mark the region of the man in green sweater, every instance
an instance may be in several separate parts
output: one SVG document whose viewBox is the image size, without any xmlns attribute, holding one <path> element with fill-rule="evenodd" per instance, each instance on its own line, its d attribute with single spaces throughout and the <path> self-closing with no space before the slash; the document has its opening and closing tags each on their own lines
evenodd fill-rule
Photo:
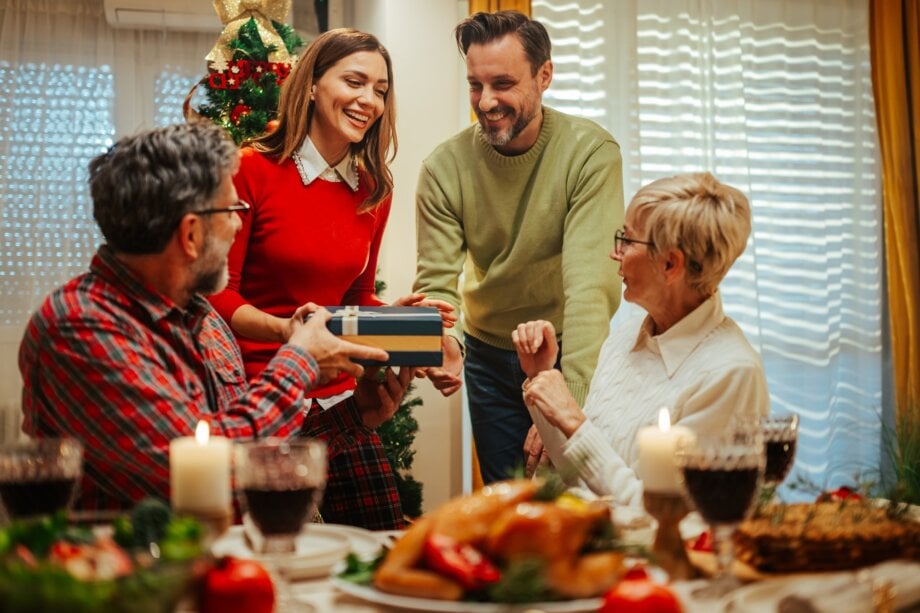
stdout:
<svg viewBox="0 0 920 613">
<path fill-rule="evenodd" d="M 462 298 L 463 336 L 454 327 L 444 341 L 445 359 L 442 369 L 430 369 L 427 376 L 446 396 L 461 388 L 460 370 L 464 365 L 471 419 L 483 480 L 487 483 L 506 478 L 525 462 L 525 438 L 529 454 L 538 454 L 543 446 L 528 433 L 533 423 L 520 395 L 524 379 L 510 335 L 519 322 L 549 319 L 560 333 L 562 372 L 575 400 L 583 404 L 600 349 L 621 296 L 616 264 L 608 256 L 615 232 L 623 221 L 622 163 L 618 143 L 597 124 L 542 106 L 542 96 L 552 80 L 549 37 L 543 25 L 516 11 L 477 13 L 460 23 L 455 31 L 458 46 L 466 59 L 471 104 L 479 122 L 443 143 L 423 162 L 417 190 L 418 271 L 413 289 L 460 306 L 459 277 L 463 271 Z"/>
</svg>

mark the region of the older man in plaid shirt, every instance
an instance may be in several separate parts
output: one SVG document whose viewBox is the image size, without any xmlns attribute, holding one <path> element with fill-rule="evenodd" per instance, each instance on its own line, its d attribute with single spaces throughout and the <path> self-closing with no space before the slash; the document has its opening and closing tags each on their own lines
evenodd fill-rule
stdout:
<svg viewBox="0 0 920 613">
<path fill-rule="evenodd" d="M 122 139 L 90 163 L 90 184 L 96 221 L 106 240 L 93 259 L 89 271 L 50 294 L 30 321 L 20 347 L 19 364 L 23 380 L 24 432 L 36 437 L 71 436 L 85 446 L 85 473 L 78 505 L 83 508 L 126 508 L 148 494 L 168 498 L 169 479 L 168 444 L 173 438 L 192 434 L 199 420 L 209 420 L 213 431 L 238 440 L 269 436 L 288 437 L 304 431 L 318 433 L 329 442 L 330 465 L 335 465 L 335 455 L 349 452 L 347 441 L 388 419 L 396 410 L 414 373 L 408 368 L 382 378 L 362 377 L 355 396 L 319 414 L 304 415 L 303 393 L 316 383 L 344 372 L 360 377 L 364 370 L 350 358 L 386 360 L 386 352 L 341 341 L 326 330 L 327 311 L 308 303 L 291 315 L 288 341 L 256 379 L 246 382 L 238 348 L 228 327 L 201 295 L 221 290 L 227 282 L 227 253 L 249 205 L 238 200 L 231 178 L 238 166 L 238 151 L 222 130 L 209 123 L 155 129 Z M 362 475 L 329 475 L 354 482 L 354 505 L 363 507 L 362 523 L 370 527 L 401 527 L 400 504 L 390 472 L 379 468 L 386 458 L 364 458 Z M 305 314 L 315 315 L 303 324 Z"/>
</svg>

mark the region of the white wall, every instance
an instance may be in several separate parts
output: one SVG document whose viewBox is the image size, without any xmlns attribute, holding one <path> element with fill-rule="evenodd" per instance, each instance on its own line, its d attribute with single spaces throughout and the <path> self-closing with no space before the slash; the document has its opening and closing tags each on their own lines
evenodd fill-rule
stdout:
<svg viewBox="0 0 920 613">
<path fill-rule="evenodd" d="M 395 184 L 393 205 L 381 253 L 381 276 L 389 285 L 384 297 L 392 299 L 410 292 L 415 273 L 416 253 L 415 218 L 415 187 L 421 162 L 435 146 L 463 127 L 462 118 L 467 117 L 465 71 L 452 36 L 453 27 L 466 15 L 467 2 L 454 0 L 353 0 L 344 6 L 343 24 L 375 34 L 387 48 L 392 58 L 397 109 L 398 154 L 392 166 Z M 424 379 L 415 388 L 425 403 L 414 412 L 419 424 L 413 475 L 424 484 L 424 509 L 428 510 L 462 491 L 464 451 L 470 443 L 464 439 L 460 393 L 446 400 Z"/>
</svg>

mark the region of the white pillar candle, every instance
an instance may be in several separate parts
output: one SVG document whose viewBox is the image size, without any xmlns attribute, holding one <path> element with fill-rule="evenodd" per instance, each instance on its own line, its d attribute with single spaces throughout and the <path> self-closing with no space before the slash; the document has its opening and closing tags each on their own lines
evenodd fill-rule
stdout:
<svg viewBox="0 0 920 613">
<path fill-rule="evenodd" d="M 679 425 L 671 426 L 668 408 L 661 408 L 659 412 L 659 425 L 643 427 L 638 433 L 637 440 L 639 456 L 638 473 L 645 491 L 665 493 L 680 493 L 682 489 L 682 482 L 676 454 L 679 445 L 682 440 L 692 441 L 694 437 L 692 431 Z"/>
<path fill-rule="evenodd" d="M 196 513 L 216 513 L 225 512 L 231 508 L 231 459 L 232 443 L 228 438 L 218 436 L 210 437 L 208 422 L 200 421 L 197 426 L 195 436 L 177 438 L 170 442 L 170 478 L 172 507 L 176 510 Z"/>
</svg>

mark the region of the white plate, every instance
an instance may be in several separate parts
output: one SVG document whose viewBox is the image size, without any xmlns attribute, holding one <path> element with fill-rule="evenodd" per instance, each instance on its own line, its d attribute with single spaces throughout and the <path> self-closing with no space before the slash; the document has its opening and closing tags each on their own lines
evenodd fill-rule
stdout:
<svg viewBox="0 0 920 613">
<path fill-rule="evenodd" d="M 800 596 L 804 598 L 814 595 L 819 598 L 823 595 L 832 596 L 853 586 L 855 580 L 852 573 L 832 573 L 823 575 L 814 574 L 761 581 L 739 589 L 726 598 L 725 610 L 749 613 L 775 613 L 781 600 L 788 596 Z M 849 610 L 871 610 L 871 590 L 867 588 L 864 594 L 854 590 L 848 600 L 857 607 Z M 860 604 L 856 602 L 860 596 L 866 596 L 870 602 Z"/>
<path fill-rule="evenodd" d="M 331 524 L 310 524 L 296 539 L 296 552 L 291 554 L 281 554 L 267 555 L 257 553 L 252 550 L 244 534 L 244 527 L 240 525 L 233 526 L 219 539 L 212 544 L 211 551 L 216 556 L 229 555 L 240 558 L 261 560 L 274 564 L 290 581 L 327 576 L 334 565 L 343 560 L 349 551 L 354 551 L 358 556 L 366 557 L 375 556 L 381 545 L 381 541 L 376 538 L 372 532 L 356 527 Z"/>
<path fill-rule="evenodd" d="M 387 532 L 375 532 L 362 528 L 353 526 L 336 524 L 310 524 L 309 530 L 315 530 L 321 533 L 341 534 L 349 540 L 349 550 L 362 558 L 372 559 L 378 555 L 382 546 L 391 542 Z"/>
<path fill-rule="evenodd" d="M 330 579 L 333 585 L 344 593 L 370 603 L 412 610 L 442 613 L 503 613 L 517 611 L 538 610 L 548 613 L 577 613 L 597 611 L 602 602 L 600 598 L 540 603 L 531 603 L 515 605 L 507 604 L 460 601 L 448 601 L 401 596 L 384 593 L 372 587 L 359 585 L 340 579 L 337 575 L 345 568 L 342 564 L 336 566 Z"/>
</svg>

